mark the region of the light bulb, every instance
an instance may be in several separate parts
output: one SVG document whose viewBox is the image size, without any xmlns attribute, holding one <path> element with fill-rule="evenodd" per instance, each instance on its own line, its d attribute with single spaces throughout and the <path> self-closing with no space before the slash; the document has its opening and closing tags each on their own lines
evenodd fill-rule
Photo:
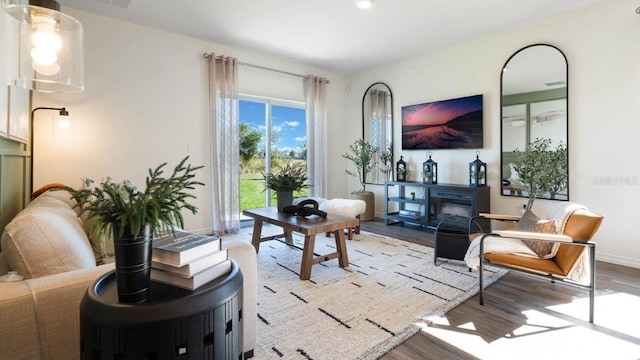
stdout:
<svg viewBox="0 0 640 360">
<path fill-rule="evenodd" d="M 31 51 L 31 56 L 34 62 L 39 65 L 45 66 L 49 66 L 55 64 L 57 60 L 57 56 L 55 52 L 50 51 L 46 49 L 38 48 L 33 48 Z"/>
<path fill-rule="evenodd" d="M 57 52 L 62 48 L 62 42 L 59 37 L 56 33 L 55 28 L 55 23 L 53 24 L 49 22 L 50 18 L 42 18 L 48 20 L 46 21 L 39 22 L 36 32 L 31 36 L 31 40 L 36 48 L 41 48 Z"/>
<path fill-rule="evenodd" d="M 58 127 L 61 129 L 69 129 L 70 127 L 70 120 L 67 118 L 69 117 L 60 117 L 58 120 Z"/>
<path fill-rule="evenodd" d="M 36 61 L 32 62 L 32 64 L 33 69 L 36 71 L 40 74 L 46 76 L 52 76 L 56 74 L 60 71 L 60 66 L 58 63 L 54 63 L 50 65 L 41 65 L 35 62 Z"/>
<path fill-rule="evenodd" d="M 34 47 L 31 51 L 32 58 L 35 63 L 42 66 L 50 66 L 56 63 L 57 59 L 57 52 L 61 49 L 62 45 L 61 39 L 55 32 L 55 20 L 45 16 L 37 15 L 33 17 L 33 23 L 37 24 L 36 31 L 32 36 L 32 42 Z"/>
</svg>

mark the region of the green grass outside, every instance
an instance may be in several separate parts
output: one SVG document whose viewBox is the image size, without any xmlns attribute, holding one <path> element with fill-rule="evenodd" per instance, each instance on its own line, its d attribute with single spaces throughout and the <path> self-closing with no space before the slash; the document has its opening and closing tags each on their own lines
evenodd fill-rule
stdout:
<svg viewBox="0 0 640 360">
<path fill-rule="evenodd" d="M 265 202 L 264 179 L 261 173 L 240 174 L 240 204 L 241 210 L 255 208 L 266 207 Z M 294 197 L 302 197 L 307 195 L 307 190 L 306 189 L 294 193 Z M 276 202 L 276 197 L 275 192 L 272 192 L 271 206 L 275 206 Z"/>
</svg>

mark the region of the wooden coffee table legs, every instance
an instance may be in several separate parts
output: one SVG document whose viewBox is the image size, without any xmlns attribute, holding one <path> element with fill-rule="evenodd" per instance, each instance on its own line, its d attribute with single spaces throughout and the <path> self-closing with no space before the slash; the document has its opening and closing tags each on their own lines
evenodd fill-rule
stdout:
<svg viewBox="0 0 640 360">
<path fill-rule="evenodd" d="M 263 222 L 259 220 L 255 220 L 254 225 L 252 239 L 252 244 L 256 250 L 257 254 L 259 251 L 260 242 L 282 238 L 284 238 L 287 243 L 293 245 L 293 240 L 292 231 L 287 229 L 283 229 L 285 233 L 281 234 L 264 237 L 261 237 L 261 233 L 263 225 Z"/>
<path fill-rule="evenodd" d="M 336 252 L 316 257 L 314 257 L 315 239 L 315 234 L 309 235 L 305 235 L 304 245 L 302 251 L 302 259 L 300 273 L 300 280 L 309 280 L 310 278 L 312 265 L 338 258 L 339 266 L 343 268 L 349 266 L 348 256 L 345 238 L 344 229 L 340 229 L 333 231 L 336 244 Z M 284 237 L 287 243 L 293 244 L 292 231 L 287 229 L 283 229 L 284 233 L 277 235 L 265 237 L 261 237 L 263 222 L 257 219 L 255 219 L 252 239 L 252 243 L 257 252 L 259 252 L 260 242 L 265 241 L 272 240 Z"/>
<path fill-rule="evenodd" d="M 310 278 L 312 265 L 338 258 L 339 266 L 343 268 L 349 266 L 348 255 L 345 240 L 345 235 L 343 229 L 341 229 L 334 231 L 336 246 L 336 252 L 315 257 L 314 258 L 315 235 L 306 235 L 305 238 L 301 264 L 300 277 L 301 280 L 309 280 Z"/>
</svg>

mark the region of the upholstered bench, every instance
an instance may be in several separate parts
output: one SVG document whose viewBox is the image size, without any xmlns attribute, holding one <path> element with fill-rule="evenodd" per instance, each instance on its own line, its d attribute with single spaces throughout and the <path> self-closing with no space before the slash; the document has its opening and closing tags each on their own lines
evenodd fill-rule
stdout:
<svg viewBox="0 0 640 360">
<path fill-rule="evenodd" d="M 360 215 L 366 211 L 366 205 L 365 201 L 356 199 L 344 199 L 340 198 L 332 199 L 328 199 L 313 197 L 309 198 L 303 198 L 295 199 L 293 203 L 295 205 L 304 200 L 311 199 L 317 201 L 319 205 L 318 209 L 329 214 L 340 215 L 358 219 L 358 225 L 353 228 L 347 229 L 348 240 L 353 240 L 353 234 L 360 234 Z M 328 237 L 332 234 L 327 231 L 326 236 Z"/>
</svg>

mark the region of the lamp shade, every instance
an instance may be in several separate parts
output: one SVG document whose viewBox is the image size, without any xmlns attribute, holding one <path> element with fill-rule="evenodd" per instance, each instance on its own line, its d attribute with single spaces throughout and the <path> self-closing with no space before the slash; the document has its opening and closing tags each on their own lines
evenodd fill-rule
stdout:
<svg viewBox="0 0 640 360">
<path fill-rule="evenodd" d="M 30 0 L 28 5 L 9 2 L 4 9 L 4 44 L 3 48 L 4 66 L 4 81 L 10 85 L 32 90 L 47 92 L 79 92 L 84 90 L 84 81 L 83 28 L 81 23 L 72 17 L 60 12 L 58 3 L 53 0 Z"/>
</svg>

